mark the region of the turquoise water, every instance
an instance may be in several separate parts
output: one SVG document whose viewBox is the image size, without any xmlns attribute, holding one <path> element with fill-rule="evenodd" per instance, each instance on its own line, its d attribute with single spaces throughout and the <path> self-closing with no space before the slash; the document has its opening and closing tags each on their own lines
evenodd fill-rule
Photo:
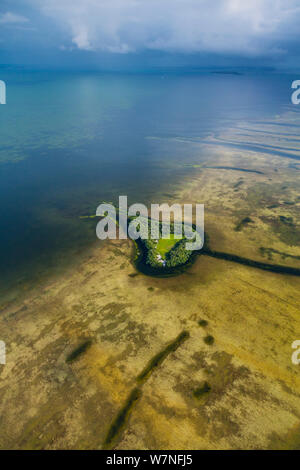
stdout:
<svg viewBox="0 0 300 470">
<path fill-rule="evenodd" d="M 201 142 L 217 131 L 239 125 L 243 122 L 260 122 L 290 109 L 290 84 L 297 76 L 266 74 L 227 75 L 206 73 L 194 75 L 117 75 L 90 73 L 68 73 L 49 71 L 32 71 L 17 69 L 0 69 L 0 79 L 5 80 L 7 87 L 7 105 L 0 105 L 0 250 L 2 286 L 14 285 L 26 278 L 30 280 L 85 249 L 90 243 L 95 242 L 95 221 L 83 221 L 79 215 L 94 214 L 98 204 L 104 200 L 117 202 L 120 194 L 127 194 L 130 202 L 166 202 L 180 180 L 193 171 L 186 164 L 200 162 L 207 157 L 197 145 L 186 145 L 187 141 Z"/>
</svg>

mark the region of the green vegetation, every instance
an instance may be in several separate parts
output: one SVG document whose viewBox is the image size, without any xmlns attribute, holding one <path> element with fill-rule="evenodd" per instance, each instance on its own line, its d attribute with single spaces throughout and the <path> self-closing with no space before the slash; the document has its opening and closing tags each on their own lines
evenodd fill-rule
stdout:
<svg viewBox="0 0 300 470">
<path fill-rule="evenodd" d="M 198 254 L 197 250 L 196 252 L 185 250 L 186 238 L 183 238 L 174 244 L 174 233 L 172 238 L 172 229 L 174 229 L 171 224 L 171 239 L 165 241 L 169 242 L 170 250 L 165 252 L 165 259 L 158 260 L 155 251 L 158 243 L 152 239 L 148 239 L 132 240 L 135 245 L 136 249 L 135 261 L 140 261 L 136 263 L 137 269 L 148 275 L 155 276 L 165 273 L 163 268 L 170 268 L 165 270 L 167 276 L 179 274 L 183 271 L 172 269 L 173 268 L 183 266 L 192 256 L 192 254 Z M 292 267 L 266 263 L 257 261 L 232 254 L 214 251 L 209 248 L 208 234 L 206 232 L 204 246 L 200 253 L 202 255 L 233 262 L 270 272 L 300 276 L 300 269 Z M 290 244 L 297 244 L 299 240 L 299 231 L 295 230 L 296 226 L 292 217 L 280 216 L 273 219 L 266 219 L 266 222 L 271 222 L 278 233 Z M 271 260 L 272 252 L 280 255 L 284 258 L 288 258 L 298 259 L 297 256 L 282 253 L 272 249 L 264 248 L 260 248 L 262 256 L 266 252 Z M 253 222 L 250 217 L 246 217 L 237 224 L 235 231 L 241 230 L 243 226 Z M 147 225 L 151 229 L 150 225 L 151 219 L 145 219 L 144 227 Z M 227 167 L 226 169 L 234 169 L 242 171 L 249 171 L 245 169 L 231 168 Z M 159 239 L 162 243 L 160 246 L 166 249 L 167 244 L 164 245 L 163 240 Z M 130 273 L 129 277 L 135 277 L 139 273 Z M 278 204 L 273 204 L 267 208 L 278 207 Z M 147 263 L 153 270 L 145 269 Z M 131 216 L 128 220 L 128 222 L 134 218 Z M 296 200 L 300 199 L 300 195 Z M 264 221 L 264 217 L 260 218 Z"/>
<path fill-rule="evenodd" d="M 276 237 L 278 238 L 286 244 L 292 246 L 299 246 L 300 242 L 300 232 L 298 229 L 297 224 L 293 217 L 288 215 L 279 215 L 277 216 L 260 216 L 260 218 L 264 223 L 268 224 L 271 229 Z"/>
<path fill-rule="evenodd" d="M 125 425 L 134 405 L 142 395 L 141 385 L 134 388 L 129 395 L 124 405 L 118 413 L 111 425 L 106 436 L 103 447 L 105 449 L 110 448 Z M 186 331 L 182 331 L 173 342 L 170 343 L 165 349 L 154 356 L 145 368 L 139 375 L 137 378 L 137 382 L 144 382 L 150 376 L 154 369 L 159 366 L 170 353 L 176 351 L 179 346 L 189 337 L 189 333 Z M 149 289 L 154 289 L 150 287 Z"/>
<path fill-rule="evenodd" d="M 70 363 L 74 361 L 82 354 L 91 346 L 92 342 L 91 340 L 87 340 L 79 346 L 74 350 L 67 356 L 66 361 L 68 363 Z"/>
<path fill-rule="evenodd" d="M 296 276 L 300 276 L 300 269 L 292 267 L 272 264 L 256 261 L 246 258 L 231 254 L 221 252 L 217 252 L 210 249 L 206 247 L 202 250 L 202 254 L 218 259 L 229 261 L 259 269 L 271 272 L 283 274 L 288 274 Z"/>
<path fill-rule="evenodd" d="M 174 231 L 174 224 L 171 224 L 170 231 L 170 238 L 166 239 L 160 238 L 157 240 L 151 238 L 151 227 L 149 223 L 148 239 L 141 239 L 142 244 L 146 249 L 146 263 L 155 268 L 173 268 L 184 264 L 191 258 L 192 251 L 186 249 L 187 238 L 184 235 L 180 238 L 175 238 Z M 161 224 L 159 224 L 160 237 L 161 235 Z"/>
<path fill-rule="evenodd" d="M 235 230 L 236 231 L 241 231 L 243 227 L 248 225 L 248 224 L 253 222 L 253 221 L 250 217 L 246 217 L 244 218 L 236 225 Z"/>
<path fill-rule="evenodd" d="M 207 321 L 203 319 L 202 319 L 198 321 L 199 326 L 204 327 L 206 327 L 208 325 L 208 321 Z"/>
<path fill-rule="evenodd" d="M 180 239 L 176 238 L 175 237 L 174 233 L 171 233 L 169 239 L 166 239 L 160 238 L 157 243 L 156 248 L 157 253 L 161 255 L 164 258 L 166 255 L 174 246 L 181 238 Z"/>
<path fill-rule="evenodd" d="M 192 252 L 186 249 L 186 244 L 187 240 L 185 239 L 180 240 L 171 251 L 167 254 L 166 259 L 166 265 L 169 267 L 173 267 L 184 264 L 188 261 L 190 257 Z"/>
<path fill-rule="evenodd" d="M 212 345 L 214 342 L 214 337 L 210 335 L 209 335 L 204 338 L 204 342 L 208 345 Z"/>
<path fill-rule="evenodd" d="M 243 180 L 239 180 L 238 182 L 234 184 L 233 188 L 238 189 L 240 185 L 241 186 L 244 182 Z"/>
<path fill-rule="evenodd" d="M 130 412 L 133 406 L 137 400 L 141 397 L 142 393 L 139 387 L 135 387 L 132 391 L 126 401 L 122 409 L 121 409 L 112 423 L 110 427 L 104 442 L 104 448 L 109 447 L 115 439 L 125 424 L 128 418 Z"/>
<path fill-rule="evenodd" d="M 210 392 L 211 388 L 211 386 L 205 381 L 202 385 L 193 391 L 193 393 L 194 397 L 198 399 L 209 392 Z"/>
<path fill-rule="evenodd" d="M 135 230 L 139 233 L 140 237 L 136 240 L 132 239 L 136 249 L 136 253 L 135 262 L 139 259 L 141 254 L 144 255 L 144 250 L 140 250 L 141 246 L 145 249 L 146 253 L 144 262 L 156 270 L 159 269 L 162 273 L 164 268 L 172 268 L 186 264 L 193 252 L 186 249 L 186 243 L 194 240 L 189 240 L 183 235 L 174 235 L 176 222 L 170 223 L 170 234 L 169 238 L 162 238 L 162 223 L 146 217 L 136 216 L 130 216 L 127 220 L 127 224 L 133 226 L 136 220 Z M 158 227 L 158 239 L 151 238 L 151 230 Z M 95 215 L 86 215 L 79 217 L 83 219 L 95 218 Z M 135 277 L 138 273 L 131 273 L 129 277 Z M 117 215 L 120 215 L 119 208 L 115 207 Z M 183 233 L 183 224 L 180 224 L 180 232 Z M 195 233 L 195 237 L 200 235 L 196 231 Z M 118 220 L 115 224 L 119 225 Z"/>
<path fill-rule="evenodd" d="M 250 173 L 260 174 L 260 175 L 264 174 L 264 173 L 258 170 L 247 169 L 243 168 L 227 166 L 208 166 L 205 168 L 213 169 L 230 170 L 243 172 Z"/>
<path fill-rule="evenodd" d="M 125 425 L 133 406 L 142 395 L 141 385 L 133 389 L 129 395 L 124 405 L 118 413 L 111 425 L 106 436 L 103 447 L 105 449 L 110 448 Z M 165 349 L 154 356 L 145 368 L 139 375 L 137 378 L 137 382 L 144 382 L 150 376 L 154 369 L 159 366 L 170 353 L 176 351 L 179 346 L 189 337 L 189 333 L 186 331 L 182 331 L 173 342 L 170 343 Z"/>
<path fill-rule="evenodd" d="M 259 250 L 262 256 L 267 256 L 269 260 L 272 260 L 273 258 L 273 254 L 281 256 L 282 259 L 285 260 L 287 258 L 293 259 L 300 260 L 300 256 L 294 255 L 293 255 L 279 251 L 275 249 L 271 248 L 260 247 Z"/>
<path fill-rule="evenodd" d="M 182 343 L 189 337 L 189 333 L 184 330 L 179 334 L 175 340 L 168 345 L 165 349 L 161 351 L 152 358 L 147 365 L 139 375 L 136 379 L 140 382 L 144 380 L 152 373 L 154 369 L 160 365 L 171 352 L 175 352 Z"/>
<path fill-rule="evenodd" d="M 293 226 L 294 226 L 293 219 L 292 217 L 280 216 L 279 217 L 280 221 L 286 225 Z"/>
</svg>

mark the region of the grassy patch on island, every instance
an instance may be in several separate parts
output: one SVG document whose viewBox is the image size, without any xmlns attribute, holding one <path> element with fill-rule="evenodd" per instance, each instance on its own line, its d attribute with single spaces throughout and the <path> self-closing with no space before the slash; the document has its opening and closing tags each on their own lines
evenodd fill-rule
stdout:
<svg viewBox="0 0 300 470">
<path fill-rule="evenodd" d="M 175 238 L 175 234 L 174 233 L 172 234 L 171 232 L 169 239 L 160 238 L 156 246 L 156 252 L 161 255 L 162 258 L 165 258 L 166 255 L 175 245 L 182 237 L 180 238 Z"/>
</svg>

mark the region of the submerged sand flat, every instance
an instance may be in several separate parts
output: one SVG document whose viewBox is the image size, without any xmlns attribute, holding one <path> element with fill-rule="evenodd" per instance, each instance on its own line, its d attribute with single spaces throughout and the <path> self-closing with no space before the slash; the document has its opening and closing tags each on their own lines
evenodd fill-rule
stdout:
<svg viewBox="0 0 300 470">
<path fill-rule="evenodd" d="M 137 272 L 132 264 L 133 244 L 129 241 L 109 241 L 95 244 L 77 264 L 10 301 L 3 302 L 1 313 L 1 336 L 7 343 L 7 364 L 0 369 L 0 447 L 22 449 L 92 448 L 141 449 L 235 449 L 300 448 L 300 367 L 292 364 L 292 342 L 300 337 L 300 277 L 270 273 L 234 263 L 201 256 L 187 272 L 177 277 L 165 279 L 147 277 Z M 207 152 L 207 158 L 182 163 L 194 166 L 194 171 L 165 202 L 205 203 L 206 228 L 212 249 L 260 261 L 295 267 L 300 267 L 300 151 L 298 129 L 289 124 L 295 124 L 297 116 L 287 113 L 283 118 L 260 124 L 241 123 L 238 129 L 230 129 L 223 135 L 210 136 L 205 143 L 187 142 L 187 156 L 189 145 L 198 145 Z M 167 349 L 183 331 L 189 333 L 175 347 Z M 117 428 L 111 440 L 106 441 L 113 424 Z M 205 382 L 210 389 L 195 396 L 195 390 L 203 390 Z M 150 365 L 152 369 L 140 380 L 141 372 Z M 273 152 L 267 145 L 282 149 Z M 129 399 L 136 388 L 139 392 Z"/>
</svg>

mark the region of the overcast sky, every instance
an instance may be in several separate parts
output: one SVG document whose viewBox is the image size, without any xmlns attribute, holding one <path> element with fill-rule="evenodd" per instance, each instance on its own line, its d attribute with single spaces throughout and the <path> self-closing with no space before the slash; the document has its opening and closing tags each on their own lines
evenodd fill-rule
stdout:
<svg viewBox="0 0 300 470">
<path fill-rule="evenodd" d="M 0 63 L 42 63 L 65 64 L 83 66 L 90 64 L 107 67 L 111 64 L 115 64 L 172 65 L 215 66 L 232 65 L 269 65 L 299 68 L 300 52 L 300 0 L 13 0 L 1 0 L 0 13 Z"/>
</svg>

